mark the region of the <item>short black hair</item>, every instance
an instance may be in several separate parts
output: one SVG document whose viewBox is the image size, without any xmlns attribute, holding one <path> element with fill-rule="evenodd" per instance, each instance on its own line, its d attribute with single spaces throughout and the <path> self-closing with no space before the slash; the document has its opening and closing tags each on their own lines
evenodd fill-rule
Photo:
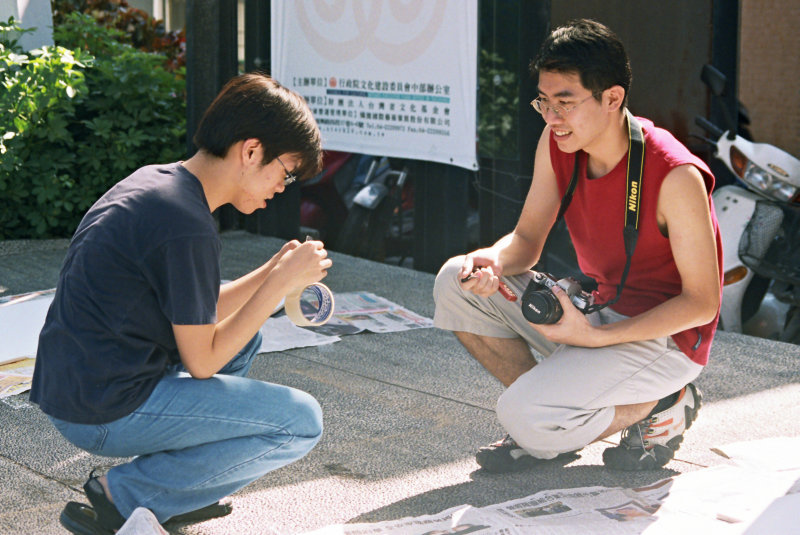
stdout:
<svg viewBox="0 0 800 535">
<path fill-rule="evenodd" d="M 285 87 L 267 75 L 259 73 L 249 73 L 236 76 L 228 81 L 206 111 L 192 140 L 197 148 L 220 158 L 224 157 L 232 145 L 243 140 L 254 138 L 259 140 L 263 148 L 263 165 L 267 164 L 283 153 L 295 154 L 301 163 L 292 171 L 301 179 L 316 175 L 321 168 L 322 160 L 321 137 L 318 126 L 305 100 L 297 93 Z"/>
<path fill-rule="evenodd" d="M 531 75 L 536 76 L 542 71 L 578 74 L 583 86 L 592 92 L 597 100 L 603 91 L 617 84 L 625 90 L 624 104 L 626 103 L 632 80 L 632 75 L 629 60 L 623 44 L 614 32 L 601 23 L 588 19 L 577 19 L 555 29 L 544 41 L 535 60 L 530 65 Z"/>
</svg>

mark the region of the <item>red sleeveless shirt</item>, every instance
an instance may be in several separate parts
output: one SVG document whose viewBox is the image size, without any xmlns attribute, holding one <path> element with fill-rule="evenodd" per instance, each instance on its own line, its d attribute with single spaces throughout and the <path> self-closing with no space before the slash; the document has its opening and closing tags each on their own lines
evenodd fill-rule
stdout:
<svg viewBox="0 0 800 535">
<path fill-rule="evenodd" d="M 720 277 L 723 271 L 721 237 L 710 194 L 714 184 L 714 178 L 708 166 L 665 130 L 657 127 L 648 119 L 638 118 L 644 131 L 645 143 L 644 167 L 640 195 L 639 235 L 630 270 L 619 300 L 610 308 L 627 316 L 638 315 L 681 293 L 681 280 L 667 239 L 659 231 L 656 218 L 658 197 L 664 178 L 675 167 L 686 164 L 694 165 L 702 174 L 705 182 L 716 240 Z M 560 151 L 551 132 L 550 153 L 560 192 L 563 197 L 571 178 L 576 154 L 580 158 L 578 182 L 570 205 L 564 216 L 577 256 L 581 271 L 599 283 L 594 295 L 596 303 L 606 303 L 615 297 L 626 260 L 623 235 L 625 215 L 627 156 L 623 157 L 613 170 L 601 177 L 588 180 L 586 171 L 587 157 L 583 150 L 573 154 Z M 711 323 L 674 334 L 672 338 L 680 349 L 696 363 L 706 365 L 719 317 L 718 313 Z"/>
</svg>

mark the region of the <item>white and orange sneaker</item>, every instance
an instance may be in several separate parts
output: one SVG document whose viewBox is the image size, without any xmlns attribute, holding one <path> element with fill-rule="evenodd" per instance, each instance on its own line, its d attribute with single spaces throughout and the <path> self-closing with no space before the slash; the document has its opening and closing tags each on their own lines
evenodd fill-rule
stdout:
<svg viewBox="0 0 800 535">
<path fill-rule="evenodd" d="M 678 394 L 677 400 L 666 409 L 651 415 L 622 431 L 620 445 L 616 447 L 606 449 L 603 453 L 603 463 L 609 468 L 628 471 L 657 469 L 662 467 L 672 460 L 683 440 L 683 434 L 695 420 L 702 401 L 702 394 L 694 384 L 689 383 Z"/>
</svg>

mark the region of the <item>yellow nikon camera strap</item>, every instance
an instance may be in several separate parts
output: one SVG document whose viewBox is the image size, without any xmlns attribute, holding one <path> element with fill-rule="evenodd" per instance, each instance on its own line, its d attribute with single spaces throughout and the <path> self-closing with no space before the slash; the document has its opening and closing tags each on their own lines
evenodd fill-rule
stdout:
<svg viewBox="0 0 800 535">
<path fill-rule="evenodd" d="M 625 226 L 623 230 L 623 235 L 626 254 L 626 263 L 617 290 L 616 296 L 611 300 L 601 305 L 592 305 L 586 309 L 586 313 L 594 312 L 606 307 L 618 301 L 621 295 L 624 284 L 629 272 L 631 261 L 636 245 L 638 237 L 638 223 L 643 173 L 645 146 L 644 136 L 640 122 L 626 109 L 629 145 L 628 150 L 625 211 Z M 573 172 L 570 182 L 561 203 L 557 217 L 556 223 L 562 218 L 570 203 L 577 184 L 579 171 L 579 150 L 575 154 L 575 160 Z"/>
</svg>

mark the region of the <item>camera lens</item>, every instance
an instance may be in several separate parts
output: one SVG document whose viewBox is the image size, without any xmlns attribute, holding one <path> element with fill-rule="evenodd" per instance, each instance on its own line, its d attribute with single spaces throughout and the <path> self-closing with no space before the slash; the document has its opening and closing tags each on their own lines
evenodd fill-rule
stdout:
<svg viewBox="0 0 800 535">
<path fill-rule="evenodd" d="M 526 293 L 523 297 L 522 309 L 523 315 L 527 321 L 537 324 L 549 324 L 556 323 L 562 316 L 562 309 L 557 297 L 548 290 Z"/>
</svg>

